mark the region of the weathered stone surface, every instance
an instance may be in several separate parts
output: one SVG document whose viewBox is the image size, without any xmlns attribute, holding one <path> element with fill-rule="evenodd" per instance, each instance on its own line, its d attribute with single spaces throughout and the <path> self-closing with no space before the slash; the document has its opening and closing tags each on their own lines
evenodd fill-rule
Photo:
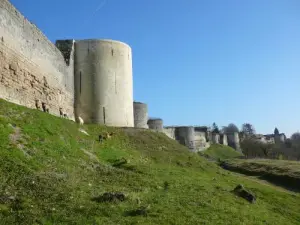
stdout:
<svg viewBox="0 0 300 225">
<path fill-rule="evenodd" d="M 30 63 L 22 62 L 21 59 L 23 56 L 13 52 L 8 48 L 0 42 L 0 49 L 1 49 L 9 54 L 4 55 L 0 55 L 1 66 L 0 71 L 0 97 L 9 101 L 29 107 L 35 108 L 35 99 L 39 99 L 46 102 L 49 107 L 50 113 L 58 115 L 60 106 L 64 107 L 65 111 L 72 115 L 73 109 L 73 96 L 67 94 L 63 87 L 55 86 L 50 86 L 48 82 L 47 75 L 43 74 L 42 69 L 32 66 Z M 18 60 L 18 63 L 14 62 Z"/>
<path fill-rule="evenodd" d="M 37 27 L 31 23 L 7 0 L 1 0 L 0 3 L 0 91 L 0 97 L 8 101 L 28 107 L 35 108 L 35 100 L 38 99 L 42 102 L 45 102 L 48 107 L 51 114 L 59 115 L 59 107 L 62 107 L 67 114 L 73 119 L 74 111 L 74 89 L 73 70 L 72 41 L 69 45 L 70 50 L 69 55 L 69 60 L 67 65 L 61 52 L 57 49 L 55 45 L 49 41 Z"/>
<path fill-rule="evenodd" d="M 12 62 L 9 66 L 9 70 L 10 69 L 14 71 L 17 71 L 18 67 L 16 63 Z"/>
</svg>

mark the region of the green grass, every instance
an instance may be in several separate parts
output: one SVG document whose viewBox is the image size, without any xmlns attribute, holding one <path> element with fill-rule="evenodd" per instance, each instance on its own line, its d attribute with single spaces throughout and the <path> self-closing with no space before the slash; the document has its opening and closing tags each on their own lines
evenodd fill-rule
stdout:
<svg viewBox="0 0 300 225">
<path fill-rule="evenodd" d="M 220 164 L 230 170 L 242 173 L 244 174 L 258 176 L 269 181 L 278 185 L 284 186 L 291 189 L 295 189 L 300 190 L 300 162 L 296 161 L 279 160 L 261 159 L 235 159 L 231 160 L 226 160 Z"/>
<path fill-rule="evenodd" d="M 58 118 L 38 111 L 29 109 L 0 100 L 0 224 L 57 224 L 103 224 L 107 225 L 124 224 L 214 224 L 246 225 L 265 224 L 300 224 L 300 198 L 299 194 L 279 190 L 275 187 L 269 186 L 240 177 L 222 169 L 188 150 L 163 134 L 133 129 L 110 128 L 94 125 L 84 125 L 84 129 L 91 135 L 87 136 L 78 131 L 79 125 L 67 120 Z M 113 191 L 123 192 L 127 197 L 127 201 L 116 203 L 98 203 L 90 199 L 104 193 Z M 253 204 L 235 196 L 230 192 L 236 185 L 240 183 L 257 195 L 257 202 Z M 102 144 L 97 142 L 97 136 L 104 131 L 113 131 L 117 134 Z M 131 212 L 142 206 L 149 208 L 147 216 L 131 216 Z M 122 158 L 127 159 L 128 163 L 122 166 L 113 166 L 115 161 Z"/>
<path fill-rule="evenodd" d="M 242 156 L 242 153 L 239 152 L 232 148 L 231 147 L 218 144 L 212 144 L 207 150 L 200 152 L 200 154 L 207 157 L 211 159 L 217 160 L 221 160 L 235 158 Z"/>
</svg>

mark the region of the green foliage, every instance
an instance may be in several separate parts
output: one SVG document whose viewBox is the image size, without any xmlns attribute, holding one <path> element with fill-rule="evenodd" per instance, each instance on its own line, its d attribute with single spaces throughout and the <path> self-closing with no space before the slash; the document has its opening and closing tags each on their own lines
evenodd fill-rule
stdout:
<svg viewBox="0 0 300 225">
<path fill-rule="evenodd" d="M 220 133 L 219 129 L 216 123 L 213 123 L 212 128 L 212 132 L 215 133 Z"/>
<path fill-rule="evenodd" d="M 0 100 L 0 224 L 108 224 L 233 224 L 299 224 L 300 196 L 280 191 L 276 188 L 229 173 L 200 157 L 166 136 L 155 132 L 132 129 L 111 128 L 94 125 L 85 125 L 81 127 L 88 132 L 89 136 L 79 132 L 79 125 L 65 119 L 58 118 L 51 115 L 12 104 Z M 258 200 L 255 204 L 251 205 L 246 201 L 233 195 L 231 191 L 240 183 L 255 194 Z M 107 192 L 121 192 L 125 194 L 126 200 L 122 202 L 97 202 L 92 200 Z M 99 134 L 111 131 L 115 133 L 113 137 L 100 144 L 97 140 Z"/>
<path fill-rule="evenodd" d="M 243 156 L 243 154 L 228 146 L 226 146 L 218 144 L 214 144 L 209 147 L 209 148 L 202 152 L 199 153 L 202 154 L 212 159 L 219 160 L 229 159 L 238 157 Z"/>
<path fill-rule="evenodd" d="M 276 136 L 280 134 L 278 129 L 277 126 L 274 130 L 274 135 L 276 135 Z"/>
<path fill-rule="evenodd" d="M 242 150 L 246 158 L 264 158 L 275 159 L 296 160 L 300 160 L 300 142 L 287 140 L 284 144 L 280 142 L 275 144 L 271 143 L 264 143 L 250 137 L 248 137 L 244 139 L 240 142 Z"/>
<path fill-rule="evenodd" d="M 270 154 L 274 145 L 261 142 L 251 138 L 246 138 L 240 143 L 244 155 L 248 158 L 260 157 L 261 158 L 267 158 L 272 155 Z"/>
</svg>

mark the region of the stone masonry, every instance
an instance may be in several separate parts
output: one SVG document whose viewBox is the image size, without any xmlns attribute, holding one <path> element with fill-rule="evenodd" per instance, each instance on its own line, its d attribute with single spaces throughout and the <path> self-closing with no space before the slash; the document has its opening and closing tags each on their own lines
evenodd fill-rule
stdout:
<svg viewBox="0 0 300 225">
<path fill-rule="evenodd" d="M 59 49 L 45 37 L 41 31 L 36 26 L 30 22 L 7 0 L 1 0 L 0 3 L 0 97 L 8 101 L 28 107 L 35 108 L 35 102 L 39 99 L 40 108 L 43 101 L 51 114 L 59 115 L 59 108 L 62 107 L 65 112 L 73 119 L 74 111 L 74 98 L 73 63 L 72 51 L 67 64 L 63 55 Z"/>
</svg>

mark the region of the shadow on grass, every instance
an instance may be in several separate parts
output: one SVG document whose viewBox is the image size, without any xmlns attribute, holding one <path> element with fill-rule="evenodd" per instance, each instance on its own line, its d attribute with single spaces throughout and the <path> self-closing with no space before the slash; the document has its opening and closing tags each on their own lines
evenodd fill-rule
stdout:
<svg viewBox="0 0 300 225">
<path fill-rule="evenodd" d="M 243 174 L 249 176 L 254 176 L 260 179 L 265 180 L 273 184 L 284 188 L 288 190 L 296 192 L 300 192 L 300 178 L 294 177 L 287 175 L 274 174 L 264 171 L 255 171 L 244 168 L 238 167 L 227 163 L 223 161 L 218 164 L 223 168 L 223 169 Z"/>
<path fill-rule="evenodd" d="M 128 171 L 135 172 L 140 174 L 144 174 L 144 172 L 139 169 L 134 165 L 130 165 L 126 159 L 124 158 L 120 158 L 122 159 L 118 159 L 111 162 L 113 167 L 126 170 Z"/>
<path fill-rule="evenodd" d="M 139 207 L 138 209 L 126 211 L 124 215 L 125 216 L 133 217 L 140 216 L 144 216 L 144 217 L 149 215 L 149 206 L 146 207 L 142 206 L 143 207 Z"/>
</svg>

